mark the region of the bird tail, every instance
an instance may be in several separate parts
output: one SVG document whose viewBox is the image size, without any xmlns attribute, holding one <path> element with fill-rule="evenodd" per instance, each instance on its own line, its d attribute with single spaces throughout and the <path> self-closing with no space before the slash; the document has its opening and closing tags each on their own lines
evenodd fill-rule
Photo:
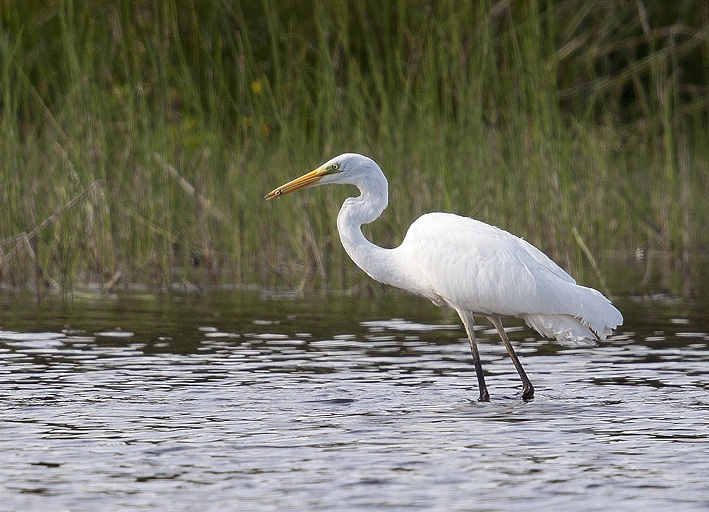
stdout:
<svg viewBox="0 0 709 512">
<path fill-rule="evenodd" d="M 585 343 L 589 344 L 595 342 L 597 337 L 592 330 L 578 319 L 572 316 L 566 315 L 553 315 L 536 314 L 523 316 L 526 324 L 544 336 L 558 341 L 562 343 Z M 605 331 L 598 336 L 605 340 L 607 334 Z"/>
<path fill-rule="evenodd" d="M 534 313 L 523 316 L 525 323 L 544 336 L 555 339 L 561 343 L 592 343 L 598 339 L 604 340 L 613 333 L 614 329 L 623 323 L 623 316 L 604 295 L 597 290 L 583 286 L 573 285 L 572 290 L 567 290 L 566 301 L 564 305 L 565 312 L 547 313 Z"/>
<path fill-rule="evenodd" d="M 579 287 L 594 297 L 595 301 L 586 301 L 578 316 L 574 314 L 530 314 L 523 317 L 528 325 L 544 336 L 555 339 L 561 343 L 593 343 L 598 339 L 603 340 L 612 333 L 613 329 L 622 324 L 623 318 L 620 312 L 601 294 L 595 290 Z"/>
</svg>

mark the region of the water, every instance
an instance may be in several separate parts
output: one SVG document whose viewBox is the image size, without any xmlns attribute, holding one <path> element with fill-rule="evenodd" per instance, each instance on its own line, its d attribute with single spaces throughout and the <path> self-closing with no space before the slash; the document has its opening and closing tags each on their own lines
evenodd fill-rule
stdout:
<svg viewBox="0 0 709 512">
<path fill-rule="evenodd" d="M 706 306 L 684 304 L 662 296 L 617 301 L 627 323 L 614 338 L 595 347 L 562 347 L 541 341 L 518 323 L 510 322 L 510 335 L 537 391 L 535 400 L 522 402 L 519 379 L 489 325 L 480 326 L 478 336 L 492 402 L 477 403 L 477 385 L 463 331 L 455 316 L 416 298 L 391 292 L 382 298 L 304 297 L 239 291 L 199 295 L 76 296 L 72 302 L 46 301 L 38 306 L 21 295 L 0 298 L 0 397 L 2 404 L 0 447 L 0 510 L 278 510 L 656 510 L 707 510 L 709 503 L 709 320 Z"/>
</svg>

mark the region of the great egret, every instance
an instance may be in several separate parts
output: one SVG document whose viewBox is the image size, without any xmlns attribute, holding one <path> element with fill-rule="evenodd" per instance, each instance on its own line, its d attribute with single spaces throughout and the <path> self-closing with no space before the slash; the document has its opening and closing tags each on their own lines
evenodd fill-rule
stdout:
<svg viewBox="0 0 709 512">
<path fill-rule="evenodd" d="M 543 336 L 555 338 L 560 342 L 605 339 L 623 320 L 621 313 L 597 290 L 577 285 L 573 278 L 533 245 L 506 231 L 474 219 L 440 212 L 424 214 L 411 225 L 401 245 L 392 249 L 378 247 L 364 237 L 360 227 L 377 219 L 388 205 L 388 182 L 380 167 L 370 158 L 358 154 L 346 153 L 331 159 L 316 169 L 269 192 L 264 198 L 271 199 L 309 186 L 329 184 L 348 184 L 357 186 L 361 195 L 345 199 L 337 218 L 337 226 L 342 244 L 354 263 L 375 280 L 424 296 L 439 306 L 449 306 L 458 313 L 467 332 L 480 391 L 479 401 L 490 401 L 474 334 L 474 315 L 486 316 L 496 328 L 514 364 L 523 384 L 523 399 L 532 399 L 535 390 L 517 356 L 502 325 L 501 316 L 519 317 Z"/>
</svg>

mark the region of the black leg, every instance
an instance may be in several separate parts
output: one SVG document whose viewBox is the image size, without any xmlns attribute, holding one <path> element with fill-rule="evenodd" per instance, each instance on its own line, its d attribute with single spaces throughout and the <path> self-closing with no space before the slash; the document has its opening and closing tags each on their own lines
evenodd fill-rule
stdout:
<svg viewBox="0 0 709 512">
<path fill-rule="evenodd" d="M 523 383 L 523 390 L 522 399 L 530 399 L 534 397 L 534 388 L 531 382 L 527 376 L 518 357 L 517 356 L 504 330 L 501 320 L 499 316 L 489 316 L 488 318 L 496 328 L 508 352 Z"/>
<path fill-rule="evenodd" d="M 480 391 L 479 401 L 484 402 L 489 402 L 490 400 L 484 377 L 482 365 L 479 354 L 477 345 L 475 339 L 473 327 L 474 327 L 474 319 L 473 315 L 463 311 L 457 311 L 464 325 L 468 337 Z"/>
</svg>

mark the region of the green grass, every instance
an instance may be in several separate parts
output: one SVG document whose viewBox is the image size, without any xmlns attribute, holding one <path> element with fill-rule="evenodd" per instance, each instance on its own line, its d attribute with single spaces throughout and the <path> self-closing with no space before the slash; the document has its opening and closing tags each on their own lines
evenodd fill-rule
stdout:
<svg viewBox="0 0 709 512">
<path fill-rule="evenodd" d="M 499 225 L 532 241 L 586 283 L 617 282 L 614 254 L 642 249 L 668 252 L 688 274 L 709 245 L 709 115 L 709 12 L 694 2 L 610 2 L 577 0 L 514 2 L 326 2 L 126 1 L 0 1 L 0 200 L 4 206 L 0 226 L 0 281 L 4 286 L 68 291 L 97 281 L 107 288 L 129 284 L 250 284 L 346 288 L 364 281 L 339 246 L 333 217 L 348 191 L 319 189 L 267 203 L 262 198 L 268 190 L 345 150 L 369 154 L 379 162 L 390 180 L 390 209 L 367 231 L 378 244 L 395 246 L 417 215 L 434 210 L 453 211 Z"/>
</svg>

